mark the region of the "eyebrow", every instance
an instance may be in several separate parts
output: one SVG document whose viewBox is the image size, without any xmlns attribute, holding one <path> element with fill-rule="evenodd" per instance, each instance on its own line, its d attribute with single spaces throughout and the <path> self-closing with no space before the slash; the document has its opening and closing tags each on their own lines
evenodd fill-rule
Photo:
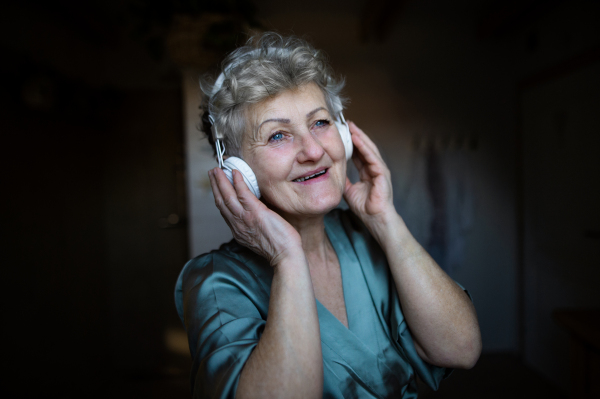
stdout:
<svg viewBox="0 0 600 399">
<path fill-rule="evenodd" d="M 315 109 L 307 114 L 306 113 L 306 118 L 309 118 L 313 116 L 313 115 L 319 111 L 323 110 L 327 110 L 323 107 L 319 107 Z"/>
<path fill-rule="evenodd" d="M 270 122 L 287 123 L 289 124 L 290 123 L 290 119 L 274 118 L 271 119 L 268 119 L 264 121 L 259 125 L 257 131 L 258 129 L 259 131 L 263 124 Z"/>
<path fill-rule="evenodd" d="M 257 129 L 257 133 L 259 131 L 263 124 L 270 122 L 285 123 L 289 124 L 291 122 L 290 119 L 280 118 L 271 118 L 261 122 Z M 311 117 L 316 113 L 322 110 L 326 110 L 327 109 L 323 107 L 319 107 L 315 109 L 306 114 L 306 118 L 310 118 Z"/>
</svg>

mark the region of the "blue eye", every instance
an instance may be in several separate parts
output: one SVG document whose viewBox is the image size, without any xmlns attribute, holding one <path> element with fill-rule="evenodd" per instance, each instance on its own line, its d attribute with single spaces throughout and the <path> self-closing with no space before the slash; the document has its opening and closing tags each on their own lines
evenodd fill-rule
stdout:
<svg viewBox="0 0 600 399">
<path fill-rule="evenodd" d="M 328 126 L 330 123 L 330 121 L 325 119 L 321 120 L 316 121 L 315 126 L 317 127 L 321 127 Z"/>
<path fill-rule="evenodd" d="M 283 139 L 283 134 L 278 132 L 272 135 L 269 140 L 271 142 L 275 141 L 279 141 Z"/>
</svg>

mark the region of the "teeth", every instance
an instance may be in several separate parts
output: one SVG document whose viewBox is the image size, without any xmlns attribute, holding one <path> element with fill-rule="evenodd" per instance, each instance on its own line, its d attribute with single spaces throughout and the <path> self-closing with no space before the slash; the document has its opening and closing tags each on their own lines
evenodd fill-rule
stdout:
<svg viewBox="0 0 600 399">
<path fill-rule="evenodd" d="M 294 180 L 296 182 L 302 182 L 323 174 L 326 172 L 326 169 L 322 171 L 306 177 L 299 178 Z"/>
</svg>

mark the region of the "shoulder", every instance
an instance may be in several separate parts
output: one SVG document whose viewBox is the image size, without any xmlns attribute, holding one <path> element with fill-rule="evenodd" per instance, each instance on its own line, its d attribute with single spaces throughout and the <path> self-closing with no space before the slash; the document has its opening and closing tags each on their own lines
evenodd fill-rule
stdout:
<svg viewBox="0 0 600 399">
<path fill-rule="evenodd" d="M 238 244 L 234 239 L 229 242 L 224 244 L 218 249 L 198 256 L 190 260 L 182 269 L 179 279 L 183 286 L 192 286 L 216 273 L 234 274 L 247 273 L 252 274 L 256 269 L 261 267 L 262 259 L 246 248 Z"/>
<path fill-rule="evenodd" d="M 192 375 L 192 387 L 194 397 L 233 397 L 242 368 L 260 339 L 266 323 L 272 271 L 267 261 L 232 240 L 218 249 L 192 259 L 185 265 L 176 283 L 175 296 L 176 307 L 187 333 L 190 352 L 193 360 Z"/>
<path fill-rule="evenodd" d="M 224 244 L 218 249 L 198 256 L 188 262 L 183 268 L 177 280 L 175 290 L 175 301 L 178 313 L 183 322 L 184 316 L 184 308 L 192 302 L 212 303 L 216 306 L 220 306 L 220 302 L 229 301 L 237 297 L 247 297 L 264 299 L 268 300 L 273 271 L 266 260 L 233 240 Z"/>
</svg>

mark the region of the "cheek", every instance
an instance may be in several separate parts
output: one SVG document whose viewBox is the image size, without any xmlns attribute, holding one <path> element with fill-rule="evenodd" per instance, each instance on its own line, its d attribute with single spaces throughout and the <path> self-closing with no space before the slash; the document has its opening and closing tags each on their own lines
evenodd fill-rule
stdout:
<svg viewBox="0 0 600 399">
<path fill-rule="evenodd" d="M 285 151 L 279 150 L 270 150 L 253 157 L 252 168 L 256 176 L 261 192 L 263 189 L 267 190 L 271 187 L 275 186 L 278 182 L 285 181 L 290 173 L 292 162 L 289 160 L 290 158 Z"/>
<path fill-rule="evenodd" d="M 329 150 L 329 154 L 331 158 L 335 161 L 337 161 L 341 159 L 345 160 L 345 149 L 341 138 L 337 130 L 333 129 L 333 131 L 329 134 L 328 134 L 326 139 Z"/>
<path fill-rule="evenodd" d="M 345 188 L 345 183 L 347 167 L 346 159 L 345 150 L 343 143 L 340 136 L 336 132 L 337 136 L 332 139 L 332 144 L 330 152 L 330 156 L 336 165 L 338 165 L 339 177 L 338 175 L 339 181 L 340 189 L 342 193 Z"/>
</svg>

